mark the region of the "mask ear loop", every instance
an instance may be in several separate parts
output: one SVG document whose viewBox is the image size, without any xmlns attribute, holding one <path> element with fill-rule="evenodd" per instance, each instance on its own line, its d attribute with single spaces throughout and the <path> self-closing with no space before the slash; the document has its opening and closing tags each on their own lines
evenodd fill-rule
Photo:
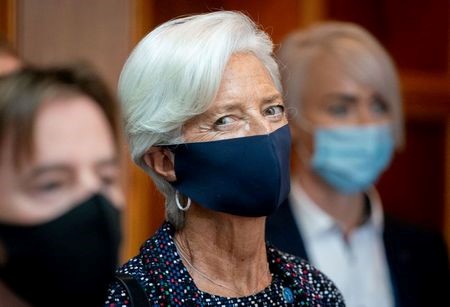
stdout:
<svg viewBox="0 0 450 307">
<path fill-rule="evenodd" d="M 190 208 L 191 202 L 191 200 L 188 196 L 187 200 L 187 204 L 184 207 L 182 206 L 180 201 L 179 200 L 179 193 L 177 190 L 176 193 L 175 198 L 177 206 L 181 211 L 186 211 Z"/>
</svg>

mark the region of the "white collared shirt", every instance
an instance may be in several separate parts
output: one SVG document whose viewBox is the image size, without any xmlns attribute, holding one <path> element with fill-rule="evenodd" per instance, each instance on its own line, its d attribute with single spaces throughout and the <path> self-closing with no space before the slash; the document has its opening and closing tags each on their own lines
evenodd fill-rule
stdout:
<svg viewBox="0 0 450 307">
<path fill-rule="evenodd" d="M 371 211 L 370 216 L 365 223 L 356 229 L 345 240 L 343 234 L 331 217 L 313 202 L 303 190 L 297 185 L 293 185 L 291 189 L 290 200 L 294 217 L 298 226 L 301 231 L 305 246 L 310 262 L 329 277 L 341 291 L 348 307 L 389 307 L 394 306 L 394 298 L 390 280 L 389 270 L 386 258 L 382 235 L 383 227 L 383 214 L 380 200 L 375 190 L 371 191 L 368 196 L 370 201 Z"/>
</svg>

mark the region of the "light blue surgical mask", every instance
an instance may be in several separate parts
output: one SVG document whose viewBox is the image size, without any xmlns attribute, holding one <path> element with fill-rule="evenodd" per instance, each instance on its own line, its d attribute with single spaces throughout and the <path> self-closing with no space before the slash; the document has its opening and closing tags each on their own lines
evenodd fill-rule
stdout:
<svg viewBox="0 0 450 307">
<path fill-rule="evenodd" d="M 314 133 L 315 143 L 315 148 L 311 163 L 314 170 L 320 177 L 333 187 L 342 192 L 348 194 L 364 191 L 377 181 L 380 175 L 390 163 L 392 159 L 394 148 L 394 142 L 390 124 L 377 124 L 373 125 L 358 126 L 360 125 L 335 127 L 317 128 Z"/>
</svg>

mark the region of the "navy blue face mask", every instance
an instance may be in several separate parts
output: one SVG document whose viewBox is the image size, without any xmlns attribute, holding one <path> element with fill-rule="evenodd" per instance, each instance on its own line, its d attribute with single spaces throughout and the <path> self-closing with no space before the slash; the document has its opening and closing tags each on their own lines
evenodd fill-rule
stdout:
<svg viewBox="0 0 450 307">
<path fill-rule="evenodd" d="M 289 127 L 286 125 L 269 134 L 206 142 L 188 143 L 168 146 L 175 155 L 175 172 L 177 180 L 171 184 L 182 194 L 189 197 L 200 206 L 213 210 L 240 216 L 254 217 L 271 215 L 287 197 L 290 189 L 290 157 L 291 139 Z"/>
</svg>

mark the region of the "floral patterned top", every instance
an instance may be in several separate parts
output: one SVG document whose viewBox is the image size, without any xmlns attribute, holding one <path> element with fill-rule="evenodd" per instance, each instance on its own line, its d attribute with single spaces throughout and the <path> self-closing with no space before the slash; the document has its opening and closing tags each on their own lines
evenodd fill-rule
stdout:
<svg viewBox="0 0 450 307">
<path fill-rule="evenodd" d="M 151 306 L 316 306 L 345 306 L 341 293 L 331 281 L 322 273 L 302 259 L 279 251 L 268 244 L 267 251 L 270 271 L 272 275 L 272 283 L 264 290 L 251 296 L 241 297 L 222 297 L 206 293 L 198 289 L 183 263 L 177 251 L 173 238 L 176 229 L 166 221 L 153 237 L 146 241 L 142 246 L 139 254 L 123 265 L 118 271 L 133 276 L 144 289 Z M 131 306 L 129 296 L 125 289 L 119 282 L 115 281 L 110 284 L 105 303 L 107 307 Z"/>
</svg>

